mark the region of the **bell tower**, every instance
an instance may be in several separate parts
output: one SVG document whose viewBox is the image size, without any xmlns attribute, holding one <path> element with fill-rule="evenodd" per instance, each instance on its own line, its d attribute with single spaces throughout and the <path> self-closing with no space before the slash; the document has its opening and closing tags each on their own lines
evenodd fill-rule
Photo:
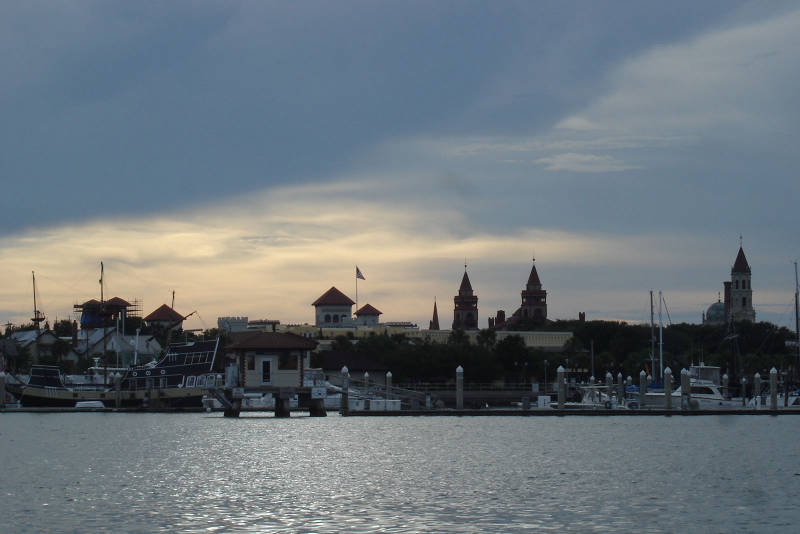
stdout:
<svg viewBox="0 0 800 534">
<path fill-rule="evenodd" d="M 735 261 L 731 271 L 731 278 L 730 282 L 725 284 L 726 288 L 726 308 L 729 314 L 729 319 L 735 322 L 744 321 L 755 322 L 755 313 L 752 301 L 751 270 L 740 242 L 740 247 Z"/>
<path fill-rule="evenodd" d="M 474 294 L 467 272 L 465 263 L 465 270 L 459 290 L 458 295 L 454 297 L 454 317 L 452 329 L 475 330 L 478 328 L 478 297 Z"/>
<path fill-rule="evenodd" d="M 534 257 L 532 268 L 525 288 L 521 293 L 521 307 L 519 311 L 521 319 L 537 322 L 542 322 L 546 320 L 547 316 L 547 293 L 542 287 L 535 264 L 535 259 Z"/>
</svg>

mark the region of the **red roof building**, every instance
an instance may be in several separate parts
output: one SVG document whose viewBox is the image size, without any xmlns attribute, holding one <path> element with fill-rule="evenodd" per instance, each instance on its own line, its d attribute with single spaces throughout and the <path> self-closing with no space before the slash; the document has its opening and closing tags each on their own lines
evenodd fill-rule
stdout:
<svg viewBox="0 0 800 534">
<path fill-rule="evenodd" d="M 270 386 L 278 388 L 303 386 L 304 370 L 310 366 L 310 352 L 316 348 L 316 342 L 295 334 L 274 332 L 255 332 L 248 335 L 244 335 L 236 342 L 225 348 L 229 358 L 235 359 L 239 367 L 241 383 L 245 388 Z"/>
<path fill-rule="evenodd" d="M 158 323 L 167 324 L 177 323 L 180 324 L 185 317 L 167 305 L 163 304 L 143 319 L 149 324 Z"/>
<path fill-rule="evenodd" d="M 335 287 L 332 287 L 312 303 L 315 308 L 315 325 L 319 327 L 331 327 L 352 326 L 354 323 L 352 317 L 352 306 L 356 303 Z"/>
<path fill-rule="evenodd" d="M 335 287 L 332 287 L 311 304 L 316 307 L 321 306 L 351 306 L 356 303 Z"/>
<path fill-rule="evenodd" d="M 379 322 L 379 316 L 383 313 L 369 304 L 364 304 L 356 313 L 356 324 L 362 326 L 377 326 Z"/>
</svg>

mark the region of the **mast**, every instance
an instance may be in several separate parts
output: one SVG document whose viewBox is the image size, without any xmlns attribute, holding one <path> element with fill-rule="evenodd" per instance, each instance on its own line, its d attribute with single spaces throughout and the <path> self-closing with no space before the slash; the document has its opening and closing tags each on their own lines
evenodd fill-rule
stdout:
<svg viewBox="0 0 800 534">
<path fill-rule="evenodd" d="M 660 373 L 660 377 L 663 381 L 663 328 L 662 307 L 662 303 L 663 299 L 661 290 L 659 290 L 659 312 L 658 310 L 659 318 L 659 351 Z"/>
<path fill-rule="evenodd" d="M 796 331 L 798 366 L 796 369 L 800 369 L 800 317 L 798 312 L 800 312 L 799 298 L 800 292 L 800 283 L 798 283 L 798 264 L 795 260 L 794 264 L 795 270 L 796 287 L 795 294 L 795 325 Z"/>
<path fill-rule="evenodd" d="M 654 364 L 655 346 L 654 313 L 653 294 L 653 290 L 650 290 L 650 305 L 651 327 L 650 359 L 651 363 L 650 372 L 654 374 L 654 370 L 655 366 Z"/>
<path fill-rule="evenodd" d="M 36 272 L 32 271 L 32 282 L 33 292 L 34 310 L 32 321 L 34 323 L 37 333 L 40 332 L 40 322 L 44 320 L 43 314 L 38 310 L 37 299 L 36 283 L 35 278 L 35 273 Z"/>
<path fill-rule="evenodd" d="M 108 374 L 107 369 L 108 365 L 106 357 L 107 347 L 105 315 L 104 292 L 104 266 L 101 260 L 101 274 L 99 282 L 101 295 L 100 318 L 103 329 L 103 360 L 105 369 L 104 376 L 104 386 L 107 385 Z"/>
</svg>

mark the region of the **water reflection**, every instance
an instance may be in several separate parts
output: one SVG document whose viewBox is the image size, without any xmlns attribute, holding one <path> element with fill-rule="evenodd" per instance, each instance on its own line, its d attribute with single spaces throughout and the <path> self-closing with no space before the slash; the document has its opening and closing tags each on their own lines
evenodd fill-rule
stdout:
<svg viewBox="0 0 800 534">
<path fill-rule="evenodd" d="M 800 428 L 800 418 L 791 417 L 501 418 L 294 418 L 287 420 L 259 417 L 229 420 L 215 414 L 4 414 L 0 419 L 0 459 L 3 470 L 2 515 L 15 532 L 109 530 L 121 531 L 250 532 L 356 532 L 481 531 L 485 532 L 572 531 L 760 531 L 784 528 L 794 517 L 793 496 L 800 492 L 799 453 L 791 443 Z"/>
</svg>

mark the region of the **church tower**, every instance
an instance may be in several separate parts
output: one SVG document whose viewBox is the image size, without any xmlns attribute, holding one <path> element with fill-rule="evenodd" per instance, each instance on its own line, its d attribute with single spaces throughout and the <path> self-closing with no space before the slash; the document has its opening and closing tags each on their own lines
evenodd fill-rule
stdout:
<svg viewBox="0 0 800 534">
<path fill-rule="evenodd" d="M 434 305 L 432 319 L 429 324 L 429 330 L 440 330 L 439 321 L 438 317 L 437 304 L 435 300 Z"/>
<path fill-rule="evenodd" d="M 475 330 L 478 328 L 478 298 L 474 293 L 465 266 L 465 270 L 459 290 L 458 295 L 454 297 L 454 317 L 452 329 Z"/>
<path fill-rule="evenodd" d="M 521 293 L 522 302 L 519 312 L 521 320 L 531 320 L 537 322 L 542 322 L 546 320 L 547 316 L 547 306 L 546 299 L 547 293 L 542 287 L 535 264 L 535 259 L 534 257 L 532 268 L 525 288 Z"/>
<path fill-rule="evenodd" d="M 741 244 L 738 253 L 731 271 L 731 281 L 725 283 L 725 294 L 726 300 L 725 307 L 728 314 L 728 319 L 732 319 L 734 322 L 743 321 L 755 322 L 755 313 L 752 302 L 751 271 Z"/>
</svg>

